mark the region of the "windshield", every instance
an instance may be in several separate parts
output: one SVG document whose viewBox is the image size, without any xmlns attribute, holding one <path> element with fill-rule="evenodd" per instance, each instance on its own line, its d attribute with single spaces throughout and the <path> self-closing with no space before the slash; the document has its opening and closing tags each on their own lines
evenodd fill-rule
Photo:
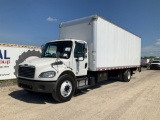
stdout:
<svg viewBox="0 0 160 120">
<path fill-rule="evenodd" d="M 60 41 L 56 42 L 53 42 L 47 43 L 44 47 L 42 51 L 42 57 L 56 58 L 56 53 L 59 52 L 60 54 L 59 58 L 69 59 L 70 57 L 71 52 L 72 48 L 72 41 Z"/>
</svg>

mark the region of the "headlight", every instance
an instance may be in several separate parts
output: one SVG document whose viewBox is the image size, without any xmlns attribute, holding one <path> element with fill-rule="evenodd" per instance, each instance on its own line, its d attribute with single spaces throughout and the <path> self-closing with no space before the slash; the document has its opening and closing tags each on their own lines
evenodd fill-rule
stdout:
<svg viewBox="0 0 160 120">
<path fill-rule="evenodd" d="M 52 78 L 56 76 L 56 72 L 54 71 L 46 71 L 48 72 L 43 72 L 38 76 L 41 78 Z"/>
</svg>

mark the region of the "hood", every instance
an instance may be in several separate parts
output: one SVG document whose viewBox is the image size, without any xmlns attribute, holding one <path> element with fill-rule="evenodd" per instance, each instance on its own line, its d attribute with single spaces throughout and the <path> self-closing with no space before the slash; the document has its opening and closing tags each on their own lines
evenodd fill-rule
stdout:
<svg viewBox="0 0 160 120">
<path fill-rule="evenodd" d="M 56 61 L 56 58 L 35 58 L 37 59 L 27 60 L 20 64 L 20 65 L 27 64 L 33 66 L 40 66 L 49 65 L 53 63 L 56 63 L 57 59 Z M 69 66 L 69 60 L 67 59 L 61 59 L 62 62 L 68 66 Z M 59 59 L 58 61 L 60 61 Z"/>
</svg>

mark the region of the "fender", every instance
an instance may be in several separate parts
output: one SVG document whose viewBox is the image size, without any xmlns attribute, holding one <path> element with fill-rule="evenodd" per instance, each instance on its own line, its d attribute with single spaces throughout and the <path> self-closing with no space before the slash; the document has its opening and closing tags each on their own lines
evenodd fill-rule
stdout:
<svg viewBox="0 0 160 120">
<path fill-rule="evenodd" d="M 68 70 L 67 70 L 65 71 L 64 71 L 60 74 L 58 78 L 63 75 L 65 74 L 69 74 L 71 76 L 76 80 L 76 76 L 75 75 L 72 71 Z"/>
<path fill-rule="evenodd" d="M 56 82 L 56 84 L 58 80 L 62 75 L 67 74 L 71 76 L 71 78 L 72 76 L 75 81 L 75 89 L 77 89 L 77 80 L 75 75 L 72 71 L 68 70 L 64 71 L 63 71 L 59 76 Z"/>
</svg>

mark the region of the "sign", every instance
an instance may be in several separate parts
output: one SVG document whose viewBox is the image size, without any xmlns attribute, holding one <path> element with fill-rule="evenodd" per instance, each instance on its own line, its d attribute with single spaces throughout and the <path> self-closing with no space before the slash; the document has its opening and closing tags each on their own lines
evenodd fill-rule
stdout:
<svg viewBox="0 0 160 120">
<path fill-rule="evenodd" d="M 18 70 L 18 65 L 24 61 L 30 59 L 34 59 L 38 57 L 40 57 L 40 52 L 41 50 L 37 48 L 35 49 L 36 48 L 23 47 L 25 48 L 19 47 L 14 47 L 0 46 L 0 80 L 3 80 L 12 79 L 16 78 Z"/>
</svg>

